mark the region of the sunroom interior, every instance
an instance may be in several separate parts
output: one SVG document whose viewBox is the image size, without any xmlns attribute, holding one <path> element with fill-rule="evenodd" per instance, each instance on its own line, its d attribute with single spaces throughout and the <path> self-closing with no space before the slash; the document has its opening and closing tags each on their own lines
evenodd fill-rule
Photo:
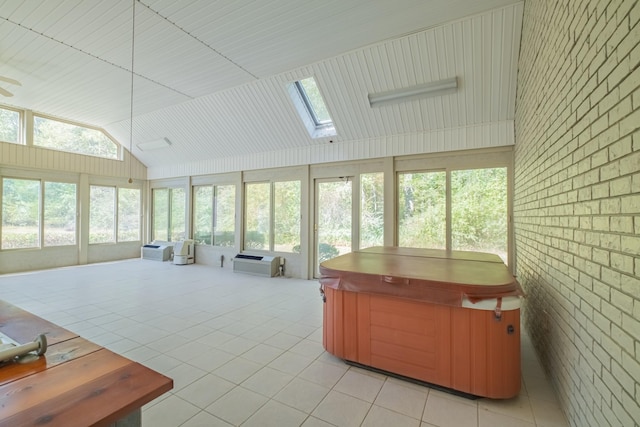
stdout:
<svg viewBox="0 0 640 427">
<path fill-rule="evenodd" d="M 238 253 L 279 256 L 281 277 L 301 282 L 317 280 L 320 261 L 375 245 L 489 252 L 499 255 L 524 288 L 522 323 L 569 425 L 638 425 L 640 406 L 640 83 L 640 5 L 633 1 L 540 2 L 536 0 L 429 1 L 353 0 L 327 3 L 282 0 L 261 3 L 148 0 L 0 2 L 0 203 L 0 286 L 27 272 L 140 258 L 143 244 L 194 239 L 196 264 L 214 274 L 228 274 Z"/>
</svg>

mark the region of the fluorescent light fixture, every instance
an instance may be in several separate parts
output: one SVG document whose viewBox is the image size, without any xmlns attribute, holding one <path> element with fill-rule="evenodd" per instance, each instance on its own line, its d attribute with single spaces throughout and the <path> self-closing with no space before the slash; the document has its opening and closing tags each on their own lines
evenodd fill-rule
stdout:
<svg viewBox="0 0 640 427">
<path fill-rule="evenodd" d="M 458 86 L 457 77 L 454 77 L 424 84 L 368 95 L 370 106 L 375 107 L 389 103 L 400 102 L 420 98 L 444 95 L 455 92 Z"/>
<path fill-rule="evenodd" d="M 169 139 L 165 137 L 160 139 L 150 141 L 137 144 L 137 147 L 142 151 L 147 151 L 159 149 L 168 147 L 172 144 Z"/>
</svg>

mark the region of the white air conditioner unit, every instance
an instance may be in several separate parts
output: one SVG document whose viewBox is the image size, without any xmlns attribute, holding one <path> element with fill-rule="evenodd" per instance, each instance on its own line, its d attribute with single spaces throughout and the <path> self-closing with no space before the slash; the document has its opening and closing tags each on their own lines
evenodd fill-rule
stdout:
<svg viewBox="0 0 640 427">
<path fill-rule="evenodd" d="M 275 256 L 265 256 L 242 254 L 237 254 L 233 259 L 233 271 L 236 272 L 268 277 L 273 277 L 278 273 L 279 263 L 279 257 Z"/>
</svg>

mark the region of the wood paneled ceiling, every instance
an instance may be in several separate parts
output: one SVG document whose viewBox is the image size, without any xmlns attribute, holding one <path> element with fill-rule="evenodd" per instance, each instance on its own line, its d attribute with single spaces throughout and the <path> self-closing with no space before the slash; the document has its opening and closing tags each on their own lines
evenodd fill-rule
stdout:
<svg viewBox="0 0 640 427">
<path fill-rule="evenodd" d="M 270 0 L 143 0 L 136 3 L 134 82 L 133 154 L 150 168 L 265 152 L 279 151 L 326 143 L 328 139 L 311 140 L 286 93 L 286 84 L 311 75 L 316 78 L 337 128 L 336 143 L 512 120 L 514 114 L 515 88 L 523 3 L 511 0 Z M 0 75 L 21 81 L 23 86 L 12 86 L 13 98 L 0 98 L 0 103 L 102 127 L 128 148 L 130 121 L 132 0 L 0 0 Z M 371 109 L 367 94 L 458 76 L 460 86 L 456 94 Z M 134 144 L 164 137 L 173 141 L 170 148 L 142 153 Z"/>
</svg>

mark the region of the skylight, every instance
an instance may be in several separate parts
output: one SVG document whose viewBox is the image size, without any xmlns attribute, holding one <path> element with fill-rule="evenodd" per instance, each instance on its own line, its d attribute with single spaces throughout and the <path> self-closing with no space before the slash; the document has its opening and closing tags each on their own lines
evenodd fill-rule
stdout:
<svg viewBox="0 0 640 427">
<path fill-rule="evenodd" d="M 316 81 L 312 76 L 301 80 L 296 81 L 289 86 L 289 93 L 299 114 L 309 133 L 312 138 L 318 138 L 332 136 L 336 135 L 335 127 L 329 113 Z"/>
</svg>

